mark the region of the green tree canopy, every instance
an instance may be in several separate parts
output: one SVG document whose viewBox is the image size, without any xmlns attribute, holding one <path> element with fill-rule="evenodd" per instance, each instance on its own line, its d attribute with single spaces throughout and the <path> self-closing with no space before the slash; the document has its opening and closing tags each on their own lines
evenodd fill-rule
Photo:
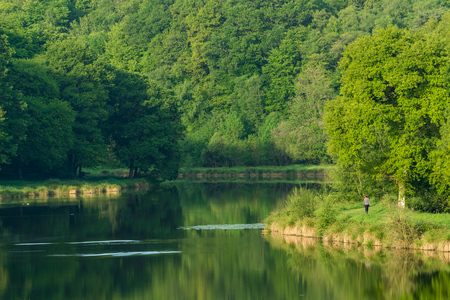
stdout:
<svg viewBox="0 0 450 300">
<path fill-rule="evenodd" d="M 340 162 L 346 164 L 354 162 L 360 171 L 380 177 L 389 177 L 399 185 L 399 200 L 403 202 L 406 189 L 412 190 L 414 181 L 429 176 L 433 163 L 430 157 L 441 138 L 441 126 L 446 122 L 445 112 L 450 100 L 448 93 L 449 82 L 446 73 L 449 61 L 448 50 L 438 39 L 433 39 L 428 35 L 399 29 L 393 26 L 377 31 L 371 36 L 361 37 L 346 48 L 341 61 L 342 76 L 341 96 L 329 103 L 325 117 L 327 132 L 330 137 L 329 150 L 331 154 L 338 156 Z"/>
<path fill-rule="evenodd" d="M 117 71 L 114 85 L 111 89 L 111 105 L 113 109 L 109 118 L 107 131 L 112 141 L 113 149 L 119 160 L 129 168 L 129 178 L 134 177 L 139 170 L 153 175 L 157 178 L 166 179 L 174 179 L 178 173 L 179 153 L 178 143 L 182 130 L 177 107 L 168 100 L 172 97 L 167 92 L 148 82 L 146 78 L 137 74 L 128 73 L 123 71 Z"/>
<path fill-rule="evenodd" d="M 74 138 L 73 146 L 69 154 L 69 163 L 72 172 L 74 173 L 84 167 L 96 167 L 106 155 L 107 147 L 102 126 L 108 117 L 110 109 L 108 105 L 108 89 L 114 77 L 114 73 L 103 59 L 97 59 L 95 55 L 87 45 L 72 39 L 67 39 L 51 44 L 42 59 L 45 66 L 52 70 L 57 78 L 62 100 L 67 101 L 75 113 L 75 122 L 73 126 Z"/>
<path fill-rule="evenodd" d="M 20 117 L 26 124 L 25 139 L 20 142 L 18 146 L 17 155 L 13 160 L 11 167 L 18 176 L 33 174 L 49 174 L 53 171 L 61 171 L 66 165 L 68 152 L 71 148 L 73 143 L 73 133 L 72 128 L 74 121 L 74 112 L 68 103 L 59 99 L 59 89 L 56 80 L 50 77 L 48 70 L 40 64 L 33 60 L 13 60 L 9 74 L 9 78 L 14 84 L 15 90 L 20 91 L 23 101 L 27 104 L 24 112 Z"/>
<path fill-rule="evenodd" d="M 18 144 L 25 138 L 25 131 L 26 125 L 21 116 L 26 105 L 22 100 L 20 93 L 13 89 L 12 83 L 10 81 L 8 75 L 11 57 L 14 52 L 12 48 L 9 45 L 6 35 L 0 35 L 0 163 L 9 163 L 11 159 L 16 153 Z"/>
</svg>

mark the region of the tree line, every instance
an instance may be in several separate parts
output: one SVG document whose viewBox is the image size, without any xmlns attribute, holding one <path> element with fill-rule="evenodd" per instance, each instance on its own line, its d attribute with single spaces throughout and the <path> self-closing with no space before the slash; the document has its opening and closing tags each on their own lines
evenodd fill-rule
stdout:
<svg viewBox="0 0 450 300">
<path fill-rule="evenodd" d="M 446 189 L 435 184 L 445 178 L 444 142 L 446 117 L 444 111 L 445 80 L 447 39 L 445 28 L 450 3 L 439 0 L 341 0 L 270 0 L 56 0 L 5 0 L 0 3 L 0 45 L 1 107 L 0 156 L 2 172 L 19 176 L 25 174 L 82 173 L 82 168 L 115 162 L 131 168 L 130 174 L 141 170 L 159 172 L 185 167 L 247 166 L 339 162 L 341 177 L 348 176 L 354 192 L 359 195 L 370 186 L 375 190 L 385 190 L 392 186 L 411 194 L 421 186 L 436 187 L 435 194 Z M 363 101 L 376 98 L 380 106 L 374 107 Z M 399 53 L 415 46 L 418 52 Z M 436 161 L 441 171 L 431 170 Z M 426 109 L 438 110 L 432 117 Z M 430 105 L 420 104 L 425 97 Z M 436 68 L 424 68 L 429 63 Z"/>
<path fill-rule="evenodd" d="M 13 59 L 15 50 L 8 45 L 7 37 L 4 33 L 1 37 L 2 48 L 6 50 L 2 58 L 1 103 L 2 114 L 0 135 L 1 171 L 6 178 L 38 178 L 44 176 L 70 176 L 83 174 L 82 168 L 114 164 L 130 168 L 130 178 L 141 170 L 161 178 L 174 178 L 177 173 L 178 140 L 182 135 L 182 127 L 178 110 L 170 93 L 153 87 L 151 81 L 139 74 L 120 70 L 99 57 L 85 44 L 70 38 L 56 41 L 47 47 L 45 52 L 38 54 L 32 59 Z"/>
</svg>

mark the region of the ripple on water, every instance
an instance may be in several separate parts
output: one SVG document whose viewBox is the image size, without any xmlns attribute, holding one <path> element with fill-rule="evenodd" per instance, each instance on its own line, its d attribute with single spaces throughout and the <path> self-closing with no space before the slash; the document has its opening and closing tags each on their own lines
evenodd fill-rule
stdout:
<svg viewBox="0 0 450 300">
<path fill-rule="evenodd" d="M 75 245 L 80 244 L 115 244 L 134 243 L 140 243 L 140 241 L 136 240 L 103 240 L 101 241 L 91 241 L 73 242 L 69 242 L 66 244 L 71 244 Z"/>
<path fill-rule="evenodd" d="M 252 224 L 229 224 L 207 225 L 198 225 L 196 226 L 180 227 L 176 229 L 187 230 L 229 230 L 250 229 L 256 229 L 261 230 L 265 228 L 265 224 L 261 223 L 256 223 Z"/>
<path fill-rule="evenodd" d="M 148 255 L 152 255 L 173 254 L 179 254 L 182 252 L 180 251 L 139 251 L 135 252 L 121 252 L 103 253 L 81 254 L 52 254 L 48 256 L 59 257 L 98 257 L 105 256 L 120 257 L 129 256 Z"/>
<path fill-rule="evenodd" d="M 14 245 L 19 246 L 35 246 L 46 245 L 50 245 L 53 243 L 18 243 Z"/>
</svg>

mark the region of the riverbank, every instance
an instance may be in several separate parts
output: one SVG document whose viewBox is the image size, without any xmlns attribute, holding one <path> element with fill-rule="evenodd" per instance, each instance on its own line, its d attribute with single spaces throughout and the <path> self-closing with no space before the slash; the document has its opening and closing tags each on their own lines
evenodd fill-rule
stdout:
<svg viewBox="0 0 450 300">
<path fill-rule="evenodd" d="M 267 232 L 288 236 L 311 237 L 320 239 L 325 242 L 358 245 L 387 247 L 387 248 L 450 252 L 450 214 L 439 214 L 421 213 L 399 208 L 389 200 L 373 201 L 369 214 L 365 214 L 364 209 L 360 203 L 352 204 L 333 204 L 324 200 L 316 202 L 316 206 L 312 206 L 309 212 L 304 213 L 310 203 L 304 198 L 308 198 L 307 192 L 303 191 L 292 197 L 283 209 L 271 213 L 265 220 Z M 304 196 L 303 200 L 298 200 L 300 196 Z"/>
<path fill-rule="evenodd" d="M 28 181 L 22 180 L 10 181 L 0 180 L 0 200 L 16 198 L 30 198 L 41 197 L 64 196 L 76 197 L 77 195 L 90 196 L 100 194 L 116 194 L 128 190 L 144 190 L 149 188 L 150 184 L 146 180 L 141 178 L 137 179 L 129 179 L 107 173 L 107 174 L 89 176 L 82 179 L 72 179 L 68 180 L 52 179 L 44 181 Z"/>
<path fill-rule="evenodd" d="M 179 178 L 201 179 L 204 178 L 243 178 L 258 179 L 303 178 L 328 178 L 331 171 L 335 169 L 335 166 L 331 165 L 292 165 L 288 166 L 270 166 L 248 167 L 230 167 L 208 168 L 184 168 L 180 169 Z"/>
</svg>

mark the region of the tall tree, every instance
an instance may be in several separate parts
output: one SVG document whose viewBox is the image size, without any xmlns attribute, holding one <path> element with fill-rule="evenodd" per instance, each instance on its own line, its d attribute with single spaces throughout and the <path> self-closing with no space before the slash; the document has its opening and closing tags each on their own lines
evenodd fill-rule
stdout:
<svg viewBox="0 0 450 300">
<path fill-rule="evenodd" d="M 22 115 L 26 104 L 22 101 L 20 93 L 13 89 L 8 76 L 8 69 L 10 65 L 10 59 L 14 52 L 9 46 L 6 35 L 2 34 L 0 37 L 0 115 L 0 163 L 9 163 L 12 157 L 16 156 L 17 147 L 20 142 L 25 139 L 26 122 L 25 123 Z"/>
<path fill-rule="evenodd" d="M 263 101 L 262 81 L 259 75 L 254 75 L 250 77 L 245 75 L 235 79 L 235 85 L 233 93 L 229 97 L 229 99 L 231 110 L 237 112 L 237 113 L 244 123 L 245 129 L 247 135 L 256 133 L 262 122 L 264 116 Z"/>
<path fill-rule="evenodd" d="M 446 74 L 449 58 L 448 50 L 440 41 L 420 33 L 414 33 L 394 27 L 376 31 L 373 36 L 361 37 L 347 48 L 340 63 L 342 70 L 342 81 L 341 96 L 329 103 L 325 118 L 327 131 L 331 139 L 329 145 L 329 152 L 338 156 L 341 163 L 354 162 L 360 171 L 375 176 L 386 176 L 395 181 L 399 189 L 399 202 L 404 206 L 406 193 L 412 190 L 414 180 L 429 177 L 433 165 L 430 157 L 441 137 L 440 130 L 446 119 L 445 114 L 450 99 L 448 93 L 449 84 Z"/>
<path fill-rule="evenodd" d="M 72 39 L 68 39 L 52 43 L 43 57 L 43 63 L 51 69 L 59 80 L 59 86 L 61 93 L 61 98 L 69 103 L 75 113 L 75 122 L 73 126 L 74 142 L 68 156 L 68 165 L 71 172 L 81 174 L 81 167 L 96 167 L 106 155 L 107 147 L 102 126 L 108 117 L 110 108 L 108 104 L 108 88 L 114 78 L 114 74 L 104 60 L 96 58 L 94 53 L 84 44 Z"/>
<path fill-rule="evenodd" d="M 129 168 L 129 177 L 133 178 L 139 170 L 162 179 L 173 179 L 177 176 L 179 160 L 178 145 L 182 130 L 177 108 L 169 101 L 170 95 L 153 84 L 149 85 L 144 77 L 136 74 L 118 71 L 111 93 L 111 98 L 113 110 L 109 120 L 109 133 L 112 140 L 113 148 L 119 160 Z"/>
<path fill-rule="evenodd" d="M 326 151 L 326 142 L 327 138 L 324 131 L 323 116 L 324 108 L 327 102 L 334 98 L 335 93 L 332 87 L 332 81 L 324 64 L 319 64 L 313 62 L 306 65 L 303 70 L 296 79 L 296 94 L 289 107 L 289 114 L 287 119 L 281 122 L 277 128 L 272 131 L 272 138 L 277 146 L 282 149 L 295 161 L 306 163 L 318 163 L 329 160 Z"/>
<path fill-rule="evenodd" d="M 263 72 L 269 79 L 269 84 L 266 90 L 266 94 L 265 109 L 270 112 L 280 111 L 286 114 L 289 101 L 295 94 L 294 85 L 295 78 L 301 70 L 302 59 L 301 50 L 301 42 L 305 39 L 306 31 L 304 27 L 301 27 L 297 29 L 289 32 L 279 47 L 272 50 L 268 58 L 268 62 L 263 68 Z"/>
<path fill-rule="evenodd" d="M 17 151 L 17 155 L 12 161 L 11 168 L 21 177 L 26 176 L 30 173 L 44 175 L 50 175 L 51 172 L 57 172 L 62 171 L 65 166 L 68 152 L 71 148 L 73 143 L 73 135 L 72 128 L 74 121 L 74 113 L 70 105 L 66 102 L 59 99 L 59 91 L 56 80 L 50 77 L 46 68 L 33 60 L 13 60 L 11 66 L 9 74 L 9 78 L 14 84 L 14 88 L 21 93 L 23 101 L 26 103 L 26 114 L 21 115 L 27 125 L 26 132 L 26 139 L 19 143 Z"/>
</svg>

